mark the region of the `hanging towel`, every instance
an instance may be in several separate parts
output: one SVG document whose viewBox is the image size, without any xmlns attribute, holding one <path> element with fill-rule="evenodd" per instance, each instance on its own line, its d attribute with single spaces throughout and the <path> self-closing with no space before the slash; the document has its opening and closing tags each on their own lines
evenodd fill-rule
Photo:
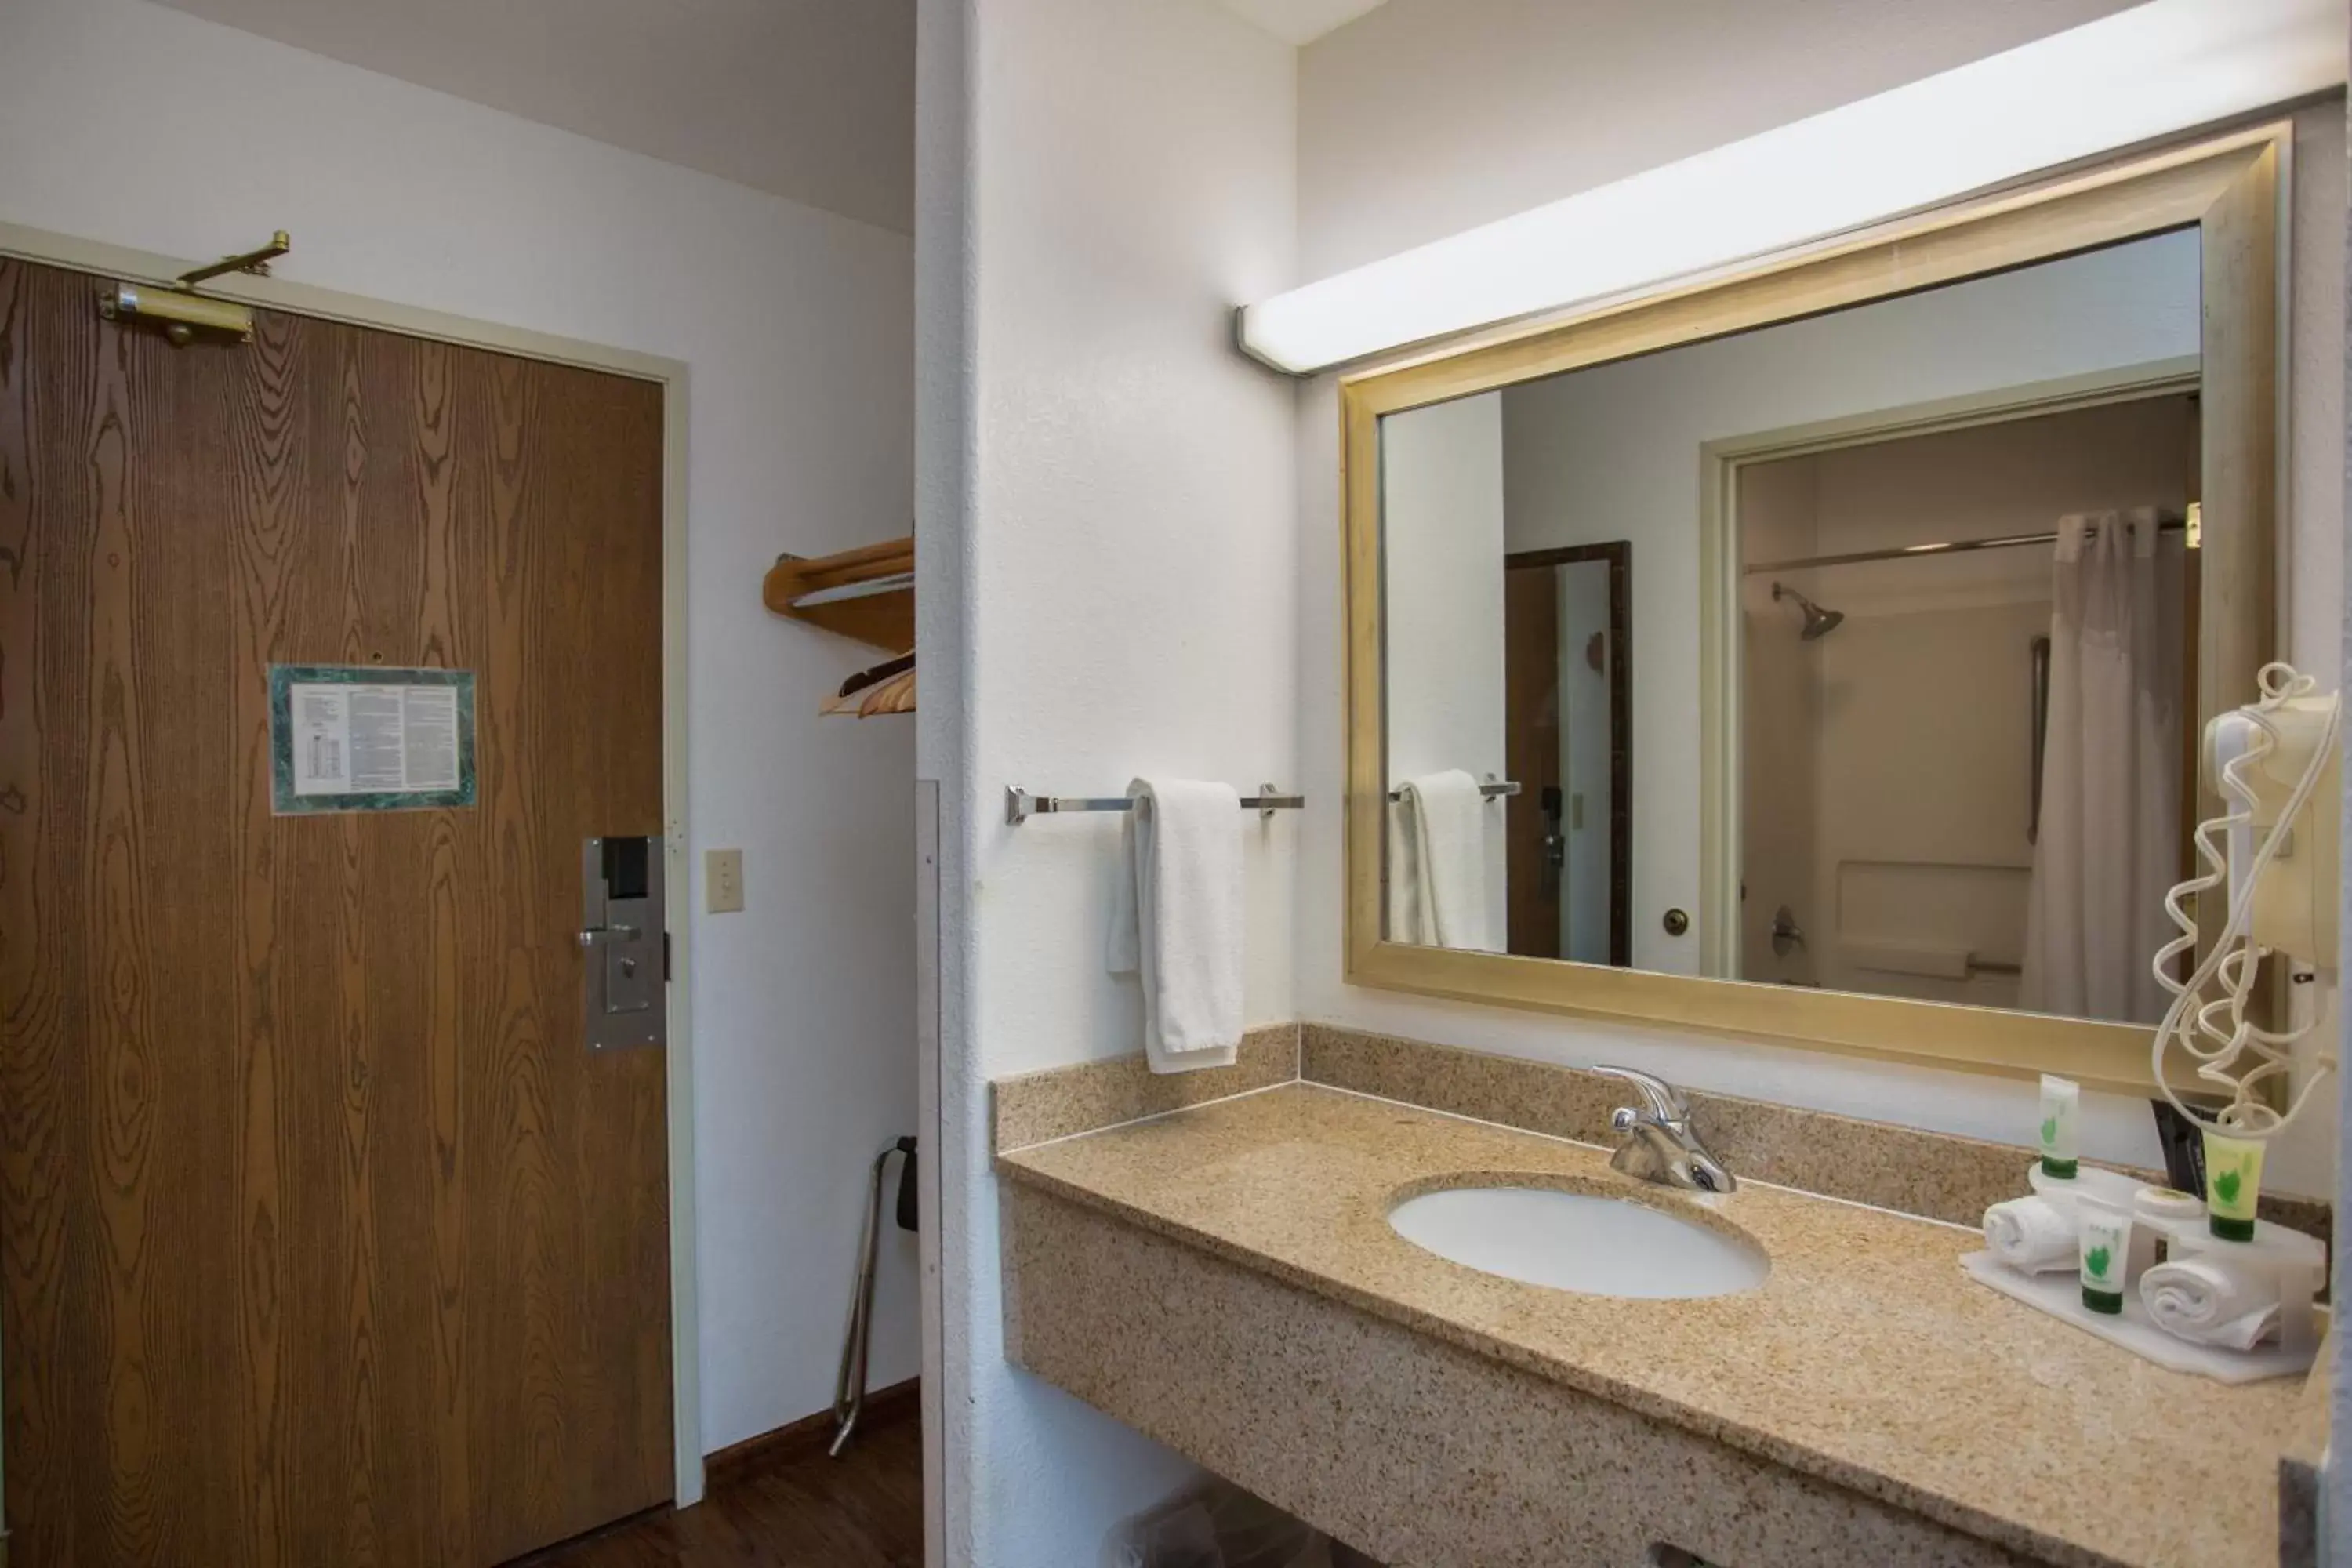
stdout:
<svg viewBox="0 0 2352 1568">
<path fill-rule="evenodd" d="M 2079 1266 L 2076 1229 L 2068 1215 L 2045 1198 L 2033 1194 L 1996 1204 L 1985 1210 L 1981 1225 L 1988 1247 L 2001 1263 L 2026 1273 L 2076 1269 Z"/>
<path fill-rule="evenodd" d="M 1165 1074 L 1234 1064 L 1243 1028 L 1244 886 L 1242 847 L 1244 821 L 1236 790 L 1226 784 L 1139 778 L 1130 784 L 1109 936 L 1108 968 L 1140 975 L 1146 1053 L 1150 1070 Z"/>
<path fill-rule="evenodd" d="M 1419 813 L 1413 807 L 1409 786 L 1402 786 L 1387 815 L 1387 884 L 1388 908 L 1387 940 L 1405 945 L 1438 946 L 1433 903 L 1423 890 L 1421 868 L 1424 854 L 1418 837 Z"/>
<path fill-rule="evenodd" d="M 2176 1258 L 2146 1270 L 2140 1283 L 2141 1300 L 2158 1327 L 2186 1341 L 2247 1351 L 2276 1331 L 2281 1312 L 2278 1280 L 2268 1273 L 2238 1267 L 2206 1254 Z"/>
<path fill-rule="evenodd" d="M 1391 842 L 1400 942 L 1468 950 L 1490 950 L 1484 799 L 1476 780 L 1465 771 L 1452 770 L 1408 781 L 1402 787 Z"/>
</svg>

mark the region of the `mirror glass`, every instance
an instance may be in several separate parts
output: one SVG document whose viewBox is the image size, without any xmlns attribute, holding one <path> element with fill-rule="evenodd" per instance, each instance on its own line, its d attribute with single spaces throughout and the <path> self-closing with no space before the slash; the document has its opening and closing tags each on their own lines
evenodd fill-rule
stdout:
<svg viewBox="0 0 2352 1568">
<path fill-rule="evenodd" d="M 1383 924 L 1390 942 L 2152 1024 L 2167 1001 L 2147 964 L 2169 931 L 2159 900 L 2188 868 L 2198 584 L 2200 240 L 2187 230 L 1384 416 L 1380 429 L 1387 821 Z"/>
</svg>

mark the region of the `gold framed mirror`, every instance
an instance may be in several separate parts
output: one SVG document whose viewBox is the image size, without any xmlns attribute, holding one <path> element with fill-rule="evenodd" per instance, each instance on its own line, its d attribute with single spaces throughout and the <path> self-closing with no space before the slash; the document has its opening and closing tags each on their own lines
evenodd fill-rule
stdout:
<svg viewBox="0 0 2352 1568">
<path fill-rule="evenodd" d="M 2125 1092 L 2150 1087 L 2149 942 L 2101 911 L 2155 917 L 2210 801 L 2190 762 L 2206 718 L 2251 699 L 2258 668 L 2273 656 L 2280 237 L 2288 129 L 2276 123 L 2109 163 L 1902 219 L 1818 248 L 1352 374 L 1340 382 L 1346 586 L 1347 979 L 1358 984 L 2014 1075 L 2054 1071 Z"/>
</svg>

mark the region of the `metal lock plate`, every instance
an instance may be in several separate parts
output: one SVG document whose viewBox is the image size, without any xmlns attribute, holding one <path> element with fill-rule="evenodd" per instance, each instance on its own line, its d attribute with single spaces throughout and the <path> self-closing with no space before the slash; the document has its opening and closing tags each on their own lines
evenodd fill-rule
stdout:
<svg viewBox="0 0 2352 1568">
<path fill-rule="evenodd" d="M 592 837 L 583 842 L 583 909 L 580 940 L 583 963 L 583 1006 L 586 1044 L 591 1050 L 665 1044 L 667 960 L 664 841 L 660 836 Z"/>
</svg>

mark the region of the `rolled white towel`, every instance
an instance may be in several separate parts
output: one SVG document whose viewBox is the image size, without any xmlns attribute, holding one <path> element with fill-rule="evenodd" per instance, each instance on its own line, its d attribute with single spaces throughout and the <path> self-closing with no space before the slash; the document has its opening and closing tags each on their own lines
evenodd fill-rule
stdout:
<svg viewBox="0 0 2352 1568">
<path fill-rule="evenodd" d="M 2141 1300 L 2158 1327 L 2186 1341 L 2247 1351 L 2276 1331 L 2281 1310 L 2277 1279 L 2264 1272 L 2236 1268 L 2205 1254 L 2172 1260 L 2147 1269 L 2140 1282 Z"/>
<path fill-rule="evenodd" d="M 1987 1245 L 1995 1257 L 2005 1265 L 2027 1273 L 2075 1269 L 2079 1266 L 2075 1227 L 2067 1215 L 2043 1197 L 2032 1195 L 1995 1204 L 1985 1211 L 1982 1225 Z"/>
</svg>

